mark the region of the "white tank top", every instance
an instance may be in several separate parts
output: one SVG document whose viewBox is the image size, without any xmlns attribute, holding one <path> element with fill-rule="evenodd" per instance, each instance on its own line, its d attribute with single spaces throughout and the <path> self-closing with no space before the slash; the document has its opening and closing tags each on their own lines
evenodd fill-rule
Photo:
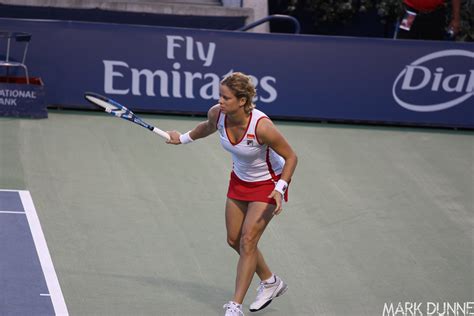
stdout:
<svg viewBox="0 0 474 316">
<path fill-rule="evenodd" d="M 285 162 L 283 158 L 280 156 L 268 146 L 259 142 L 256 133 L 256 129 L 258 122 L 262 119 L 269 119 L 264 113 L 256 109 L 253 109 L 246 132 L 244 134 L 243 138 L 236 143 L 233 143 L 229 140 L 226 129 L 226 115 L 220 112 L 217 124 L 217 128 L 219 132 L 221 143 L 224 149 L 231 153 L 233 161 L 233 170 L 239 179 L 250 182 L 262 181 L 272 179 L 277 181 L 277 176 L 281 174 Z"/>
</svg>

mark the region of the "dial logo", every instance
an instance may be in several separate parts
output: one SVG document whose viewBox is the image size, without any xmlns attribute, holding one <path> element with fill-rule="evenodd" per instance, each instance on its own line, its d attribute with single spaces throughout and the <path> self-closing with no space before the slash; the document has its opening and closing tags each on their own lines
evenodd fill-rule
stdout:
<svg viewBox="0 0 474 316">
<path fill-rule="evenodd" d="M 426 55 L 414 61 L 403 69 L 399 74 L 395 80 L 392 89 L 392 93 L 395 100 L 399 105 L 409 110 L 419 112 L 434 112 L 448 109 L 460 104 L 470 99 L 474 96 L 474 69 L 467 68 L 474 68 L 474 52 L 463 50 L 443 50 Z M 459 73 L 459 66 L 457 74 L 449 71 L 449 66 L 457 63 L 467 67 L 465 72 Z M 422 98 L 425 100 L 420 100 L 420 95 L 427 96 L 429 94 L 430 98 Z M 426 92 L 421 95 L 420 91 Z"/>
</svg>

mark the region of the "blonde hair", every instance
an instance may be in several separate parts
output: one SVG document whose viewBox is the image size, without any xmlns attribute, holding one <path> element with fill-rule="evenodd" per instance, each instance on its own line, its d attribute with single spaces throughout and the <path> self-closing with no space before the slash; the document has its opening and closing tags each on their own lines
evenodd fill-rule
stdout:
<svg viewBox="0 0 474 316">
<path fill-rule="evenodd" d="M 246 100 L 244 106 L 244 110 L 248 115 L 256 106 L 252 101 L 256 94 L 256 89 L 252 81 L 251 77 L 244 74 L 240 72 L 234 72 L 229 75 L 223 79 L 220 83 L 228 87 L 238 99 L 245 98 Z"/>
</svg>

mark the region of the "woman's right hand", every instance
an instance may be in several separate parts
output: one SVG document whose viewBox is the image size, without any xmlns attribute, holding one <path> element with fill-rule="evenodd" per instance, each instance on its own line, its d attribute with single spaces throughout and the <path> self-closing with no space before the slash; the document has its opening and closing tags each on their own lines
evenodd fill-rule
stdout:
<svg viewBox="0 0 474 316">
<path fill-rule="evenodd" d="M 181 144 L 179 137 L 182 134 L 177 131 L 167 131 L 170 137 L 170 140 L 165 143 L 169 144 L 172 144 L 176 145 Z"/>
</svg>

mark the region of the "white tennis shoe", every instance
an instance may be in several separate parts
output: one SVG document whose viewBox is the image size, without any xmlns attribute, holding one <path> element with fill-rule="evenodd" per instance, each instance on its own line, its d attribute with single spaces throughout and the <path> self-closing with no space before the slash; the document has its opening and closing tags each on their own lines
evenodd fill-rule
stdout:
<svg viewBox="0 0 474 316">
<path fill-rule="evenodd" d="M 257 290 L 257 296 L 254 302 L 250 306 L 250 311 L 255 312 L 261 310 L 266 307 L 271 303 L 273 299 L 282 295 L 287 291 L 288 287 L 279 277 L 275 275 L 275 282 L 271 283 L 260 282 L 260 284 Z"/>
<path fill-rule="evenodd" d="M 240 304 L 238 304 L 232 301 L 230 301 L 222 307 L 226 310 L 225 315 L 226 316 L 244 316 L 242 309 L 242 305 Z"/>
</svg>

